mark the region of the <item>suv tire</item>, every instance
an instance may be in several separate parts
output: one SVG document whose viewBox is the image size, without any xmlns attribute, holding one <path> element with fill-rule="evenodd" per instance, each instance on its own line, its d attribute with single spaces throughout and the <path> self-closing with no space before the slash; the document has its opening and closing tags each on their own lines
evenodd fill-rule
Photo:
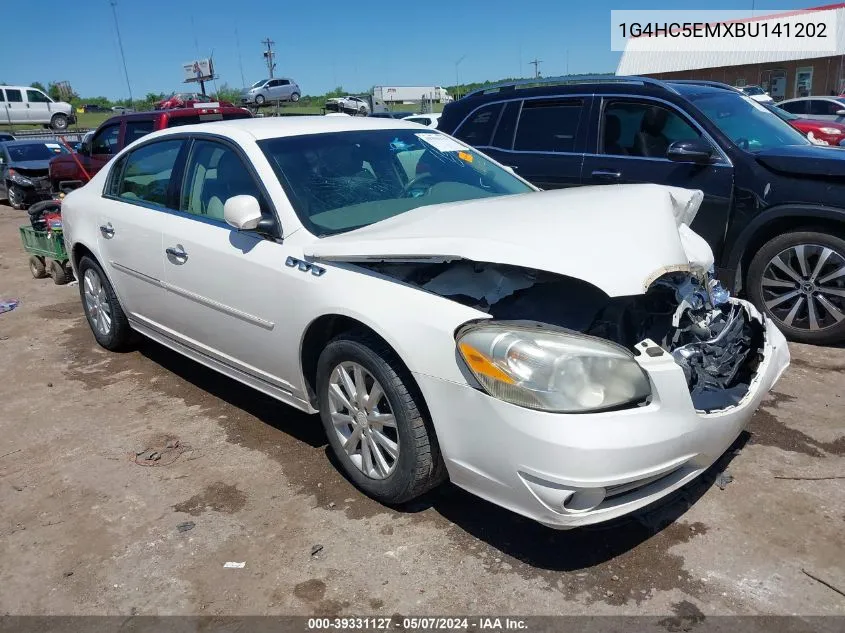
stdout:
<svg viewBox="0 0 845 633">
<path fill-rule="evenodd" d="M 385 504 L 399 504 L 419 496 L 445 480 L 446 473 L 435 434 L 420 393 L 409 372 L 394 351 L 385 343 L 370 333 L 347 332 L 330 341 L 319 357 L 316 378 L 318 406 L 330 446 L 348 478 L 366 494 Z M 347 368 L 347 376 L 356 382 L 353 386 L 354 396 L 336 372 L 341 367 Z M 358 439 L 346 451 L 343 438 L 356 434 Z M 377 418 L 391 415 L 392 423 L 378 423 Z M 334 396 L 339 385 L 343 392 L 341 398 Z M 378 467 L 379 458 L 374 450 L 379 450 L 383 467 Z M 372 404 L 369 400 L 375 392 L 380 394 Z M 359 393 L 358 377 L 365 393 Z M 342 399 L 353 408 L 342 405 Z M 334 395 L 330 401 L 330 389 Z M 390 451 L 383 447 L 392 446 Z"/>
<path fill-rule="evenodd" d="M 67 129 L 68 125 L 68 117 L 64 114 L 59 113 L 52 116 L 50 126 L 54 130 L 59 131 L 63 131 Z"/>
<path fill-rule="evenodd" d="M 747 275 L 748 295 L 752 302 L 770 317 L 790 340 L 804 343 L 824 345 L 842 341 L 845 337 L 845 240 L 827 233 L 809 229 L 790 232 L 773 238 L 761 247 L 752 260 Z"/>
</svg>

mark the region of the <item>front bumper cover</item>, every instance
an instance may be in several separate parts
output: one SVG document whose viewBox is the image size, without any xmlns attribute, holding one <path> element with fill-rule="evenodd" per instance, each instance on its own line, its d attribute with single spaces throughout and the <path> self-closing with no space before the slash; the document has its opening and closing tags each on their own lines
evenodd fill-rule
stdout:
<svg viewBox="0 0 845 633">
<path fill-rule="evenodd" d="M 485 499 L 554 528 L 565 529 L 607 521 L 651 504 L 697 477 L 723 454 L 745 427 L 765 396 L 789 365 L 789 351 L 782 333 L 747 302 L 733 299 L 764 324 L 765 336 L 761 360 L 747 394 L 736 406 L 709 413 L 695 411 L 681 366 L 667 352 L 654 356 L 645 353 L 636 358 L 651 380 L 653 400 L 645 406 L 617 411 L 587 414 L 557 414 L 525 409 L 494 398 L 470 386 L 415 373 L 430 410 L 451 482 Z"/>
</svg>

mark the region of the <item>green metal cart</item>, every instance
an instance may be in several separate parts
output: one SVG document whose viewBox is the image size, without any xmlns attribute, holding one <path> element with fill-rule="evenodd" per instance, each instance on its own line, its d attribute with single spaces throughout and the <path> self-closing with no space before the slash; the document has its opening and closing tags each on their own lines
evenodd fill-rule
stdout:
<svg viewBox="0 0 845 633">
<path fill-rule="evenodd" d="M 65 249 L 63 236 L 60 230 L 54 230 L 50 232 L 37 230 L 30 226 L 20 226 L 21 240 L 25 251 L 30 253 L 29 261 L 30 271 L 35 279 L 51 276 L 55 284 L 59 285 L 66 284 L 74 278 L 68 260 L 68 255 Z"/>
</svg>

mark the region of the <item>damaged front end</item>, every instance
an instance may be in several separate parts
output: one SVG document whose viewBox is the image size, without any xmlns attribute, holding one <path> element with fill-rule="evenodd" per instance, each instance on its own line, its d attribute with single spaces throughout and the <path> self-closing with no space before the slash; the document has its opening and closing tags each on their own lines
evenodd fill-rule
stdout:
<svg viewBox="0 0 845 633">
<path fill-rule="evenodd" d="M 604 291 L 585 281 L 553 273 L 508 265 L 461 260 L 450 262 L 375 262 L 358 264 L 384 275 L 488 313 L 497 321 L 516 321 L 546 324 L 613 342 L 636 354 L 642 341 L 651 340 L 672 356 L 683 371 L 695 409 L 706 413 L 736 406 L 747 394 L 763 356 L 765 333 L 762 317 L 745 303 L 728 298 L 726 291 L 706 273 L 685 271 L 665 273 L 652 282 L 643 295 L 610 297 Z"/>
</svg>

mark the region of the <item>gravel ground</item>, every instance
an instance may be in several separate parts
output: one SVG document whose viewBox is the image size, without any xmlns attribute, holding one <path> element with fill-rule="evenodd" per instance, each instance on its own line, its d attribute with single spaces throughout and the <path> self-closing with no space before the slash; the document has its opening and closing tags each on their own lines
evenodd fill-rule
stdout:
<svg viewBox="0 0 845 633">
<path fill-rule="evenodd" d="M 128 354 L 112 354 L 96 346 L 83 316 L 77 288 L 31 278 L 16 230 L 27 215 L 0 205 L 0 299 L 19 298 L 20 306 L 0 317 L 0 614 L 448 614 L 452 613 L 567 614 L 845 614 L 844 597 L 807 573 L 845 591 L 845 349 L 792 345 L 793 364 L 737 443 L 712 470 L 668 503 L 635 518 L 588 530 L 554 532 L 447 485 L 401 510 L 385 508 L 360 494 L 332 466 L 320 422 L 148 342 Z M 137 466 L 135 455 L 148 449 L 163 453 L 157 467 Z M 734 478 L 729 484 L 717 477 L 725 471 Z M 229 562 L 245 563 L 242 569 L 223 567 Z"/>
</svg>

